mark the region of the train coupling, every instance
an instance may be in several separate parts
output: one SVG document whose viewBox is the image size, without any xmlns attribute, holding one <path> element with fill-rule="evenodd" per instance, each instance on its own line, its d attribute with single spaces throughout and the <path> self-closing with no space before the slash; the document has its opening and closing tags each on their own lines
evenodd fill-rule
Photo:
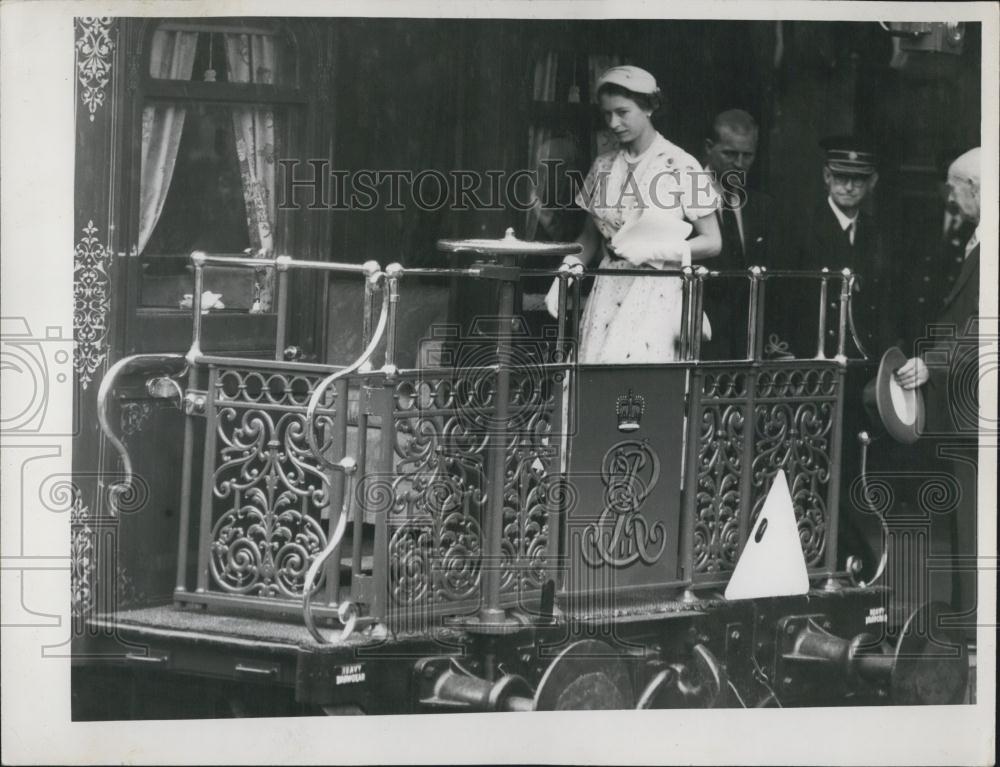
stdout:
<svg viewBox="0 0 1000 767">
<path fill-rule="evenodd" d="M 968 684 L 969 660 L 967 649 L 960 633 L 949 629 L 941 619 L 948 610 L 946 605 L 936 602 L 922 605 L 910 614 L 894 642 L 865 632 L 846 639 L 832 633 L 818 616 L 787 616 L 779 622 L 780 649 L 778 674 L 787 695 L 806 694 L 819 678 L 837 679 L 853 691 L 875 690 L 877 694 L 898 705 L 940 705 L 960 702 Z"/>
</svg>

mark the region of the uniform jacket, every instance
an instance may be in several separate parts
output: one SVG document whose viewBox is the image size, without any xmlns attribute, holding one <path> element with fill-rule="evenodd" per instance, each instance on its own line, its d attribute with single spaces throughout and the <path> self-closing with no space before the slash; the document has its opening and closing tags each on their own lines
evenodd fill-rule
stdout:
<svg viewBox="0 0 1000 767">
<path fill-rule="evenodd" d="M 852 313 L 857 334 L 869 356 L 877 361 L 886 348 L 899 342 L 900 335 L 898 326 L 899 308 L 892 306 L 892 294 L 896 284 L 884 255 L 880 234 L 872 217 L 863 212 L 858 214 L 854 245 L 850 241 L 848 233 L 842 229 L 828 202 L 825 198 L 815 209 L 796 248 L 795 268 L 817 270 L 826 267 L 834 274 L 847 267 L 856 274 L 855 291 L 852 296 Z M 787 328 L 797 356 L 812 356 L 816 350 L 818 284 L 803 285 L 802 314 L 793 319 L 797 326 Z M 826 354 L 832 357 L 836 352 L 838 328 L 840 286 L 838 281 L 831 281 L 828 288 Z M 849 334 L 845 351 L 849 357 L 856 356 Z"/>
</svg>

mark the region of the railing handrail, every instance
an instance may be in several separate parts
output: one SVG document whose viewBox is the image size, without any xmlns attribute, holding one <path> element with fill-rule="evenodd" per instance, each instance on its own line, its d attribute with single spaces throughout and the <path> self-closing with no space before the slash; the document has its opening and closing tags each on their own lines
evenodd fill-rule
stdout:
<svg viewBox="0 0 1000 767">
<path fill-rule="evenodd" d="M 382 305 L 377 325 L 367 346 L 356 360 L 349 365 L 327 376 L 313 391 L 306 409 L 304 424 L 307 441 L 313 454 L 327 469 L 343 470 L 339 464 L 328 459 L 316 441 L 315 426 L 315 418 L 320 402 L 329 386 L 339 380 L 355 373 L 367 362 L 380 344 L 387 328 L 390 302 L 390 290 L 383 290 Z M 377 374 L 376 370 L 369 374 Z"/>
<path fill-rule="evenodd" d="M 217 254 L 209 254 L 202 251 L 193 251 L 190 257 L 192 262 L 196 265 L 203 265 L 230 267 L 276 269 L 280 271 L 295 269 L 301 269 L 354 274 L 365 274 L 368 268 L 366 264 L 357 264 L 329 261 L 317 261 L 297 259 L 284 255 L 280 255 L 270 258 L 257 258 L 250 256 L 232 256 Z"/>
<path fill-rule="evenodd" d="M 814 270 L 775 269 L 759 266 L 751 266 L 745 269 L 711 269 L 702 262 L 697 262 L 692 266 L 704 268 L 699 279 L 734 278 L 750 279 L 756 274 L 760 279 L 789 278 L 818 280 L 827 279 L 850 279 L 853 274 L 850 270 L 832 271 L 826 268 Z M 480 278 L 489 276 L 492 269 L 473 266 L 457 268 L 447 267 L 399 267 L 398 277 L 457 277 Z M 603 276 L 683 277 L 687 267 L 682 266 L 657 268 L 636 266 L 632 268 L 612 269 L 592 268 L 582 271 L 581 277 Z M 511 275 L 516 274 L 518 278 L 543 277 L 557 277 L 563 272 L 560 266 L 549 268 L 532 268 L 506 267 Z"/>
<path fill-rule="evenodd" d="M 97 416 L 100 429 L 120 458 L 123 468 L 123 479 L 112 484 L 109 495 L 110 509 L 112 516 L 117 516 L 117 499 L 129 489 L 134 476 L 130 457 L 126 448 L 112 428 L 108 419 L 108 401 L 120 377 L 124 374 L 141 370 L 145 372 L 176 369 L 173 374 L 181 373 L 186 364 L 184 355 L 171 353 L 151 353 L 133 355 L 120 359 L 107 371 L 102 379 L 97 396 Z"/>
<path fill-rule="evenodd" d="M 303 584 L 303 617 L 306 628 L 319 644 L 331 643 L 316 627 L 312 611 L 312 601 L 313 585 L 327 561 L 339 549 L 346 530 L 347 519 L 353 494 L 353 476 L 357 469 L 357 462 L 352 457 L 345 457 L 333 467 L 344 473 L 346 480 L 343 501 L 335 529 L 323 551 L 314 558 L 307 571 Z M 353 632 L 358 618 L 358 610 L 356 604 L 350 600 L 344 600 L 337 605 L 338 617 L 343 625 L 339 640 L 343 641 Z M 333 577 L 339 577 L 339 571 Z"/>
</svg>

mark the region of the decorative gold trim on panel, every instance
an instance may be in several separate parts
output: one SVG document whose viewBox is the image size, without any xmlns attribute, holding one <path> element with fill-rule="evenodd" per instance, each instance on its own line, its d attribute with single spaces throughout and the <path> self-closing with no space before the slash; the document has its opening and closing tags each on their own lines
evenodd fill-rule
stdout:
<svg viewBox="0 0 1000 767">
<path fill-rule="evenodd" d="M 112 255 L 111 249 L 97 238 L 98 231 L 91 219 L 83 230 L 83 236 L 75 246 L 74 259 L 74 367 L 83 390 L 87 388 L 99 366 L 107 360 L 108 350 L 108 317 L 110 305 L 108 264 Z"/>
<path fill-rule="evenodd" d="M 110 84 L 112 69 L 112 56 L 115 44 L 112 34 L 113 19 L 109 17 L 78 17 L 76 21 L 78 34 L 75 45 L 77 54 L 76 58 L 77 76 L 81 87 L 80 94 L 81 102 L 89 110 L 89 121 L 94 122 L 97 109 L 104 104 L 106 87 Z"/>
</svg>

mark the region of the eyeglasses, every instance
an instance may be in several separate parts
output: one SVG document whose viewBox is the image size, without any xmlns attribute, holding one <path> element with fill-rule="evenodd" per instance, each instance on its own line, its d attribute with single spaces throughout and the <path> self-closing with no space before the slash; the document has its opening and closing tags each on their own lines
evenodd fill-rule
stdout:
<svg viewBox="0 0 1000 767">
<path fill-rule="evenodd" d="M 831 172 L 832 181 L 835 185 L 846 188 L 851 186 L 862 187 L 866 185 L 869 181 L 869 177 L 856 175 L 843 174 Z"/>
</svg>

